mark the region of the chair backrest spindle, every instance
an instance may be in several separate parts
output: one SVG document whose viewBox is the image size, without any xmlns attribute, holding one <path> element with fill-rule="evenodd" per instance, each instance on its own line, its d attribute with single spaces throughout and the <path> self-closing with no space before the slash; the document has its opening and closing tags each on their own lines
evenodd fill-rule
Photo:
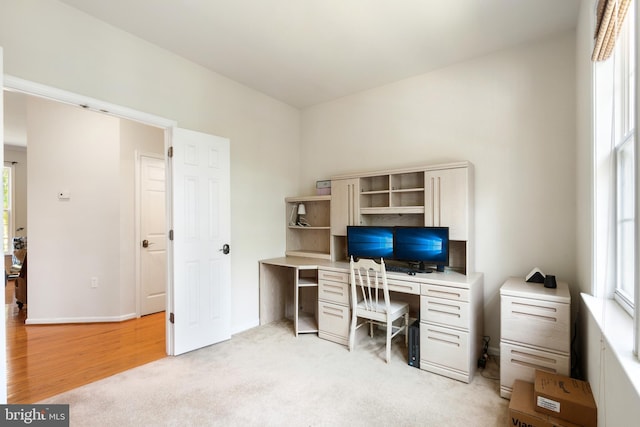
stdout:
<svg viewBox="0 0 640 427">
<path fill-rule="evenodd" d="M 384 260 L 380 259 L 380 265 L 373 260 L 365 259 L 360 260 L 356 263 L 352 258 L 350 263 L 354 263 L 357 268 L 352 268 L 352 300 L 357 302 L 363 299 L 366 310 L 378 312 L 388 310 L 388 302 L 389 300 L 388 289 L 386 285 L 386 273 L 384 265 Z M 383 291 L 384 306 L 380 306 L 380 291 Z M 362 298 L 358 298 L 356 289 L 360 286 L 360 291 Z"/>
</svg>

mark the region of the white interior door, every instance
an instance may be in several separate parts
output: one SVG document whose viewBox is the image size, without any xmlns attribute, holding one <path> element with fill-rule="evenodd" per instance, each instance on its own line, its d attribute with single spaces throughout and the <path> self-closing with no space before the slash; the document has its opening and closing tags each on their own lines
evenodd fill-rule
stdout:
<svg viewBox="0 0 640 427">
<path fill-rule="evenodd" d="M 173 247 L 173 271 L 169 274 L 173 284 L 169 297 L 173 321 L 168 329 L 173 332 L 168 341 L 169 353 L 176 355 L 216 343 L 230 338 L 230 257 L 228 249 L 230 240 L 230 153 L 229 140 L 197 132 L 175 128 L 172 136 L 173 156 L 171 160 Z"/>
<path fill-rule="evenodd" d="M 140 155 L 139 159 L 140 187 L 139 193 L 140 201 L 140 242 L 139 246 L 140 272 L 140 315 L 146 315 L 166 310 L 166 244 L 167 240 L 166 229 L 165 174 L 165 162 L 163 158 L 146 155 Z"/>
</svg>

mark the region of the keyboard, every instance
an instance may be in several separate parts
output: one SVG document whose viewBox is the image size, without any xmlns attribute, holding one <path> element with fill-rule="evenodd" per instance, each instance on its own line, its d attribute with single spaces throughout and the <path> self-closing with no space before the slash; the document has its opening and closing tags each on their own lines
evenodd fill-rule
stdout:
<svg viewBox="0 0 640 427">
<path fill-rule="evenodd" d="M 385 269 L 387 272 L 402 273 L 411 275 L 415 275 L 417 273 L 429 273 L 432 271 L 430 270 L 423 271 L 413 268 L 394 265 L 389 265 L 385 264 Z"/>
<path fill-rule="evenodd" d="M 385 263 L 385 270 L 388 272 L 392 272 L 403 273 L 408 274 L 417 272 L 417 270 L 407 267 L 398 266 L 394 265 L 386 265 Z"/>
</svg>

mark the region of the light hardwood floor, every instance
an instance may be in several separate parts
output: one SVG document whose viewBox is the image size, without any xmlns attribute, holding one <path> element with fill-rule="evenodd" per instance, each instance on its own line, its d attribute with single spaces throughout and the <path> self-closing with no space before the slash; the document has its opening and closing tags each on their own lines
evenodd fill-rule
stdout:
<svg viewBox="0 0 640 427">
<path fill-rule="evenodd" d="M 150 362 L 166 356 L 165 337 L 165 316 L 163 312 L 123 322 L 108 323 L 52 325 L 24 325 L 27 306 L 20 311 L 15 303 L 14 292 L 14 284 L 11 280 L 5 287 L 5 308 L 7 355 L 7 395 L 8 403 L 34 403 L 57 394 Z"/>
</svg>

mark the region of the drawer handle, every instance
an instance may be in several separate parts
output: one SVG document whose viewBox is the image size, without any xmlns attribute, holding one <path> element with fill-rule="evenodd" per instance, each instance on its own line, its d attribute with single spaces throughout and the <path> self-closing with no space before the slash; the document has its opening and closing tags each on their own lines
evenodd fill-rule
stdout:
<svg viewBox="0 0 640 427">
<path fill-rule="evenodd" d="M 450 292 L 435 290 L 429 290 L 429 293 L 432 294 L 447 296 L 458 298 L 461 298 L 461 294 L 459 293 Z"/>
<path fill-rule="evenodd" d="M 458 319 L 462 316 L 458 313 L 453 313 L 446 311 L 430 309 L 427 310 L 430 312 L 435 313 L 441 315 L 446 315 L 458 318 Z"/>
<path fill-rule="evenodd" d="M 460 347 L 460 344 L 457 342 L 452 341 L 435 337 L 429 336 L 428 339 L 432 341 L 436 341 L 442 343 L 452 345 L 458 347 Z"/>
<path fill-rule="evenodd" d="M 340 314 L 342 313 L 336 313 L 326 312 L 326 311 L 322 313 L 328 316 L 331 316 L 342 319 L 345 317 Z"/>
<path fill-rule="evenodd" d="M 512 302 L 513 307 L 514 306 L 520 306 L 530 308 L 547 311 L 553 312 L 557 312 L 557 309 L 554 307 L 548 307 L 539 305 L 529 304 L 517 302 Z"/>
<path fill-rule="evenodd" d="M 512 314 L 516 315 L 520 315 L 526 317 L 530 317 L 543 320 L 546 320 L 554 323 L 558 321 L 557 318 L 548 316 L 539 315 L 531 313 L 516 311 L 512 311 Z"/>
<path fill-rule="evenodd" d="M 511 363 L 515 365 L 519 365 L 525 367 L 541 370 L 548 371 L 548 372 L 557 373 L 556 369 L 550 368 L 546 366 L 534 364 L 535 363 L 530 363 L 518 360 L 519 359 L 511 359 Z"/>
<path fill-rule="evenodd" d="M 399 284 L 395 283 L 390 283 L 387 285 L 394 287 L 404 289 L 412 290 L 414 288 L 408 285 Z"/>
<path fill-rule="evenodd" d="M 343 317 L 342 314 L 342 310 L 331 307 L 326 306 L 324 307 L 323 308 L 323 313 L 329 315 L 335 316 L 338 317 Z"/>
<path fill-rule="evenodd" d="M 343 278 L 343 277 L 339 275 L 325 274 L 327 273 L 323 274 L 323 277 L 339 280 L 342 280 Z"/>
<path fill-rule="evenodd" d="M 517 356 L 524 357 L 532 359 L 536 359 L 541 362 L 547 363 L 551 363 L 555 364 L 556 363 L 556 359 L 546 357 L 532 354 L 516 350 L 511 350 L 511 352 L 510 352 L 513 356 Z M 512 359 L 513 363 L 514 359 Z M 525 363 L 527 362 L 522 362 Z"/>
<path fill-rule="evenodd" d="M 455 310 L 459 311 L 461 308 L 461 307 L 457 305 L 441 303 L 439 302 L 429 301 L 428 304 L 428 306 L 435 306 L 446 307 L 446 308 Z"/>
<path fill-rule="evenodd" d="M 341 296 L 345 295 L 342 292 L 338 290 L 323 290 L 323 293 L 328 294 L 336 295 Z"/>
</svg>

